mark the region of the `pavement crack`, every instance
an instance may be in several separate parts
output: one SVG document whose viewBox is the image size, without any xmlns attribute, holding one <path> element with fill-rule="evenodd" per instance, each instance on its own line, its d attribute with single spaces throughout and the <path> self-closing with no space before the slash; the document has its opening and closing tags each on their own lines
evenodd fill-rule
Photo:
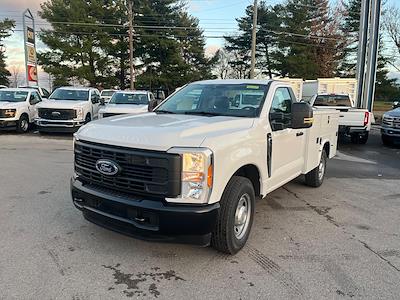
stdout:
<svg viewBox="0 0 400 300">
<path fill-rule="evenodd" d="M 386 258 L 383 256 L 378 252 L 372 249 L 366 242 L 359 240 L 358 240 L 366 249 L 373 253 L 382 260 L 384 261 L 391 267 L 398 272 L 400 272 L 400 269 L 397 267 L 391 262 Z"/>
<path fill-rule="evenodd" d="M 310 203 L 303 199 L 294 192 L 290 190 L 286 187 L 285 186 L 282 188 L 299 200 L 303 202 L 311 209 L 321 216 L 322 216 L 330 223 L 339 228 L 341 227 L 339 223 L 338 224 L 330 214 L 329 216 L 329 212 L 331 209 L 331 207 L 322 207 L 311 205 Z"/>
<path fill-rule="evenodd" d="M 53 250 L 48 250 L 48 253 L 51 258 L 56 265 L 59 272 L 63 277 L 65 274 L 64 268 L 62 266 L 60 262 L 60 260 L 57 253 Z"/>
</svg>

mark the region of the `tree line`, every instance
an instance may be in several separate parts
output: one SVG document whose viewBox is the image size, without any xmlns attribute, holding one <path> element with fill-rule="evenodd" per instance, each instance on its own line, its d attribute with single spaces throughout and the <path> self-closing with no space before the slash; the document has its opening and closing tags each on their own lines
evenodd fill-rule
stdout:
<svg viewBox="0 0 400 300">
<path fill-rule="evenodd" d="M 361 0 L 348 0 L 348 2 L 323 0 L 288 0 L 281 4 L 268 5 L 269 1 L 261 1 L 258 7 L 257 42 L 256 53 L 256 67 L 260 76 L 272 78 L 276 76 L 309 79 L 332 77 L 355 77 L 360 24 Z M 218 76 L 225 78 L 248 78 L 250 71 L 251 36 L 253 13 L 253 6 L 248 6 L 243 17 L 237 19 L 239 34 L 225 36 L 225 46 L 217 52 L 218 60 Z M 388 65 L 390 64 L 400 70 L 400 66 L 396 66 L 396 59 L 385 48 L 386 44 L 382 39 L 389 31 L 392 41 L 389 46 L 396 45 L 395 52 L 400 55 L 400 9 L 393 7 L 384 9 L 382 31 L 380 39 L 376 88 L 376 100 L 391 100 L 400 96 L 399 86 L 395 79 L 388 79 Z"/>
<path fill-rule="evenodd" d="M 361 0 L 334 1 L 324 0 L 287 0 L 275 5 L 268 5 L 269 1 L 261 1 L 258 7 L 256 66 L 260 77 L 293 77 L 307 79 L 322 77 L 355 77 Z M 224 36 L 225 44 L 212 58 L 205 55 L 205 36 L 199 26 L 199 21 L 188 13 L 185 2 L 180 0 L 134 0 L 133 10 L 134 18 L 134 57 L 136 88 L 162 88 L 170 91 L 191 81 L 213 78 L 249 78 L 253 7 L 249 4 L 243 16 L 237 19 L 238 30 L 235 34 Z M 48 0 L 42 4 L 38 15 L 51 26 L 38 32 L 40 40 L 46 45 L 46 49 L 38 54 L 38 62 L 46 72 L 52 75 L 55 86 L 65 85 L 72 82 L 94 86 L 127 88 L 129 79 L 129 61 L 127 11 L 126 0 Z M 400 59 L 400 10 L 396 8 L 386 8 L 384 14 L 383 31 L 380 42 L 376 88 L 376 99 L 390 100 L 399 96 L 399 87 L 396 80 L 388 78 L 388 65 L 400 71 L 396 56 Z M 0 42 L 9 35 L 14 25 L 13 20 L 0 21 Z M 4 53 L 0 51 L 0 84 L 7 83 L 9 74 L 4 63 Z M 392 53 L 387 50 L 384 36 L 391 38 Z"/>
</svg>

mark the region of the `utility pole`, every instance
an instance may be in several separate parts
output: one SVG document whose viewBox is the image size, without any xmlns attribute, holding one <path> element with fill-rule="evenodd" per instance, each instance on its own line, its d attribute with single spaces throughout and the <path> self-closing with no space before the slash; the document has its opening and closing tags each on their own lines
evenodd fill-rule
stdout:
<svg viewBox="0 0 400 300">
<path fill-rule="evenodd" d="M 253 11 L 253 19 L 252 38 L 251 57 L 251 64 L 250 75 L 250 79 L 253 79 L 254 77 L 255 67 L 256 45 L 257 25 L 257 10 L 258 12 L 257 5 L 257 0 L 254 0 Z"/>
<path fill-rule="evenodd" d="M 133 0 L 128 0 L 128 9 L 129 29 L 129 51 L 130 71 L 130 89 L 134 91 L 134 71 L 133 52 Z"/>
</svg>

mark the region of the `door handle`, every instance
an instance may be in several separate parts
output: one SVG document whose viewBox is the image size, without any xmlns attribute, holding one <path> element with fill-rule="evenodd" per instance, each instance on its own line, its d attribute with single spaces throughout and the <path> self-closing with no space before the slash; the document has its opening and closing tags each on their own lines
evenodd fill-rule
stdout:
<svg viewBox="0 0 400 300">
<path fill-rule="evenodd" d="M 305 135 L 304 134 L 304 132 L 300 132 L 296 133 L 296 135 L 297 137 Z"/>
</svg>

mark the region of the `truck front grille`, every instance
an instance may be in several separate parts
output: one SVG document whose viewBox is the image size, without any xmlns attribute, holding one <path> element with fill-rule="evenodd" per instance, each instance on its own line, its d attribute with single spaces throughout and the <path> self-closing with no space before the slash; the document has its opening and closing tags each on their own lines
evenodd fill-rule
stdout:
<svg viewBox="0 0 400 300">
<path fill-rule="evenodd" d="M 400 117 L 384 117 L 382 121 L 382 124 L 389 127 L 396 128 L 400 128 Z"/>
<path fill-rule="evenodd" d="M 43 119 L 54 120 L 71 120 L 76 118 L 77 117 L 76 110 L 72 109 L 57 109 L 43 108 L 39 108 L 38 111 L 38 116 Z"/>
<path fill-rule="evenodd" d="M 84 183 L 93 185 L 119 192 L 142 196 L 147 195 L 155 197 L 177 197 L 180 193 L 181 185 L 180 181 L 181 165 L 181 159 L 179 155 L 171 154 L 163 152 L 133 149 L 81 141 L 75 142 L 75 171 L 78 176 L 78 179 Z M 121 169 L 119 173 L 115 175 L 105 175 L 99 172 L 96 167 L 97 160 L 106 159 L 117 164 Z"/>
</svg>

